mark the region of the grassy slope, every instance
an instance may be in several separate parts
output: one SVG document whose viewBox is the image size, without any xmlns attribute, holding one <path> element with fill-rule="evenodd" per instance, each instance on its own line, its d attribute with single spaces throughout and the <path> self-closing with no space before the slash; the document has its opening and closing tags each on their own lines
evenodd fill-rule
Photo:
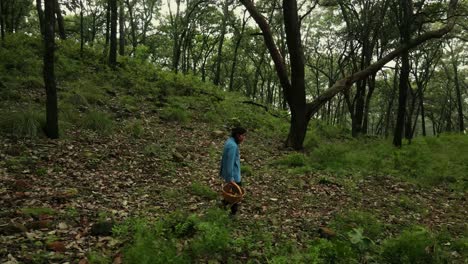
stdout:
<svg viewBox="0 0 468 264">
<path fill-rule="evenodd" d="M 62 42 L 58 61 L 59 89 L 63 137 L 55 142 L 40 136 L 41 116 L 44 94 L 40 77 L 40 60 L 38 52 L 32 52 L 36 42 L 21 40 L 22 47 L 15 41 L 18 51 L 2 53 L 7 63 L 3 64 L 1 81 L 8 89 L 1 90 L 2 130 L 7 133 L 11 128 L 9 117 L 29 112 L 25 122 L 37 121 L 25 134 L 39 134 L 36 138 L 0 136 L 1 150 L 0 217 L 3 233 L 0 242 L 0 260 L 8 259 L 9 254 L 23 262 L 90 259 L 98 262 L 100 254 L 113 259 L 125 239 L 118 237 L 107 238 L 92 236 L 93 223 L 109 220 L 119 222 L 135 217 L 158 219 L 176 210 L 200 215 L 216 205 L 216 195 L 221 183 L 217 176 L 219 157 L 227 133 L 224 126 L 240 122 L 249 129 L 247 141 L 241 148 L 246 186 L 248 195 L 232 228 L 236 243 L 233 250 L 238 256 L 237 261 L 255 260 L 261 262 L 275 259 L 281 263 L 280 255 L 295 255 L 320 236 L 316 229 L 322 226 L 333 227 L 341 238 L 354 227 L 363 227 L 365 235 L 380 244 L 384 240 L 416 224 L 443 235 L 444 258 L 463 263 L 466 231 L 465 217 L 467 209 L 464 188 L 453 191 L 443 185 L 436 188 L 423 186 L 383 173 L 362 172 L 336 173 L 334 161 L 354 163 L 348 159 L 339 159 L 333 151 L 318 152 L 318 147 L 306 157 L 279 149 L 288 124 L 253 106 L 242 104 L 239 96 L 223 93 L 193 78 L 157 71 L 133 61 L 123 61 L 121 71 L 115 74 L 97 62 L 98 55 L 89 50 L 85 55 L 88 63 L 78 62 L 76 46 Z M 307 144 L 324 146 L 329 138 L 315 132 Z M 63 252 L 50 245 L 55 240 L 67 247 Z M 27 232 L 10 232 L 14 225 L 27 228 Z M 29 59 L 24 62 L 12 55 L 19 52 Z M 214 256 L 217 261 L 233 256 Z M 324 161 L 317 158 L 327 155 L 331 156 Z M 221 135 L 213 131 L 224 131 Z"/>
</svg>

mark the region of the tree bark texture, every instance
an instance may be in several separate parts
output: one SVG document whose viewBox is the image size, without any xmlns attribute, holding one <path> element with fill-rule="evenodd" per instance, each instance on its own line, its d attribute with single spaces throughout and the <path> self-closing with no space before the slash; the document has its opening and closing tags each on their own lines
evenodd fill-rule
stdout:
<svg viewBox="0 0 468 264">
<path fill-rule="evenodd" d="M 84 14 L 83 10 L 84 8 L 83 4 L 83 0 L 80 0 L 79 5 L 80 3 L 80 56 L 83 57 L 84 45 Z"/>
<path fill-rule="evenodd" d="M 55 0 L 55 6 L 54 6 L 56 18 L 60 39 L 65 40 L 66 38 L 66 34 L 64 25 L 64 21 L 61 10 L 58 0 Z"/>
<path fill-rule="evenodd" d="M 230 0 L 224 0 L 223 9 L 223 16 L 221 24 L 220 41 L 219 39 L 217 54 L 215 74 L 213 82 L 215 85 L 219 85 L 220 83 L 221 70 L 222 56 L 222 52 L 227 25 L 227 21 L 229 13 L 229 6 Z"/>
<path fill-rule="evenodd" d="M 463 133 L 465 129 L 464 125 L 463 106 L 461 92 L 460 84 L 458 74 L 458 68 L 456 60 L 452 60 L 452 64 L 454 76 L 455 92 L 456 90 L 457 104 L 458 120 L 459 128 L 459 132 Z"/>
<path fill-rule="evenodd" d="M 40 0 L 36 0 L 36 8 L 38 15 L 39 24 L 40 28 L 40 33 L 41 31 L 42 36 L 44 36 L 44 13 L 42 7 L 42 1 Z M 0 2 L 4 1 L 5 0 L 0 0 Z M 0 9 L 1 11 L 1 7 Z M 2 23 L 3 25 L 3 22 Z M 2 27 L 3 29 L 3 26 Z"/>
<path fill-rule="evenodd" d="M 55 35 L 55 18 L 54 16 L 55 10 L 54 6 L 55 0 L 45 0 L 44 33 L 44 66 L 43 70 L 46 93 L 46 133 L 49 138 L 55 139 L 59 137 L 58 126 L 58 117 L 57 96 L 54 66 Z"/>
<path fill-rule="evenodd" d="M 125 52 L 125 28 L 124 13 L 124 9 L 123 0 L 119 0 L 119 54 L 120 56 L 124 56 Z"/>
<path fill-rule="evenodd" d="M 114 67 L 116 66 L 117 62 L 117 19 L 118 15 L 117 10 L 117 0 L 110 0 L 111 16 L 110 40 L 109 59 L 109 66 Z"/>
</svg>

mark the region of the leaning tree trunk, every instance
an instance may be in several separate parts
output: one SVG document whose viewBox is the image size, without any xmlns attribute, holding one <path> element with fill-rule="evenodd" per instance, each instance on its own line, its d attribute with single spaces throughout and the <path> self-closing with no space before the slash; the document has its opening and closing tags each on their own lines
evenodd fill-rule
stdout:
<svg viewBox="0 0 468 264">
<path fill-rule="evenodd" d="M 299 20 L 297 14 L 297 4 L 295 0 L 284 0 L 283 5 L 285 24 L 291 30 L 288 38 L 288 46 L 290 54 L 291 63 L 291 74 L 294 81 L 294 86 L 289 81 L 288 72 L 282 56 L 275 43 L 268 23 L 261 13 L 260 14 L 251 0 L 239 0 L 249 12 L 260 28 L 263 34 L 264 40 L 272 58 L 284 96 L 290 107 L 292 117 L 291 120 L 291 129 L 288 137 L 287 144 L 297 149 L 301 149 L 305 135 L 308 122 L 315 113 L 327 102 L 337 94 L 341 92 L 346 91 L 356 82 L 365 78 L 381 69 L 385 64 L 409 50 L 430 39 L 439 38 L 451 31 L 455 24 L 455 17 L 451 15 L 456 9 L 459 0 L 451 0 L 449 4 L 448 16 L 449 18 L 445 26 L 436 30 L 427 32 L 414 39 L 409 40 L 389 53 L 385 56 L 365 69 L 339 80 L 331 87 L 305 106 L 305 117 L 301 116 L 303 102 L 305 103 L 305 98 L 304 79 L 300 80 L 303 75 L 304 68 L 302 66 L 302 74 L 299 65 L 304 62 L 293 61 L 303 56 L 300 41 L 300 34 L 296 36 L 292 36 L 294 32 L 300 33 L 299 28 L 291 25 L 299 24 Z M 298 40 L 299 43 L 294 43 L 293 39 Z M 297 48 L 297 44 L 300 48 L 300 53 Z M 296 13 L 291 11 L 295 9 Z M 296 69 L 300 71 L 295 73 Z"/>
<path fill-rule="evenodd" d="M 54 5 L 54 0 L 45 0 L 45 10 L 44 23 L 45 27 L 44 36 L 44 45 L 45 49 L 44 54 L 44 69 L 43 67 L 44 80 L 46 91 L 46 133 L 49 138 L 55 139 L 59 137 L 58 126 L 58 118 L 57 95 L 55 78 L 54 67 L 55 32 Z"/>
<path fill-rule="evenodd" d="M 110 0 L 111 18 L 110 42 L 109 57 L 109 66 L 111 67 L 115 67 L 117 63 L 117 15 L 118 17 L 117 10 L 117 0 Z"/>
</svg>

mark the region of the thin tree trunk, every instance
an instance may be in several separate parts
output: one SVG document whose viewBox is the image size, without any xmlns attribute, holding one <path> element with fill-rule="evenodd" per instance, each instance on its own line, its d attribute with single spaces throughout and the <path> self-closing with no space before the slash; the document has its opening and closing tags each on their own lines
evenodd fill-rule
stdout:
<svg viewBox="0 0 468 264">
<path fill-rule="evenodd" d="M 44 13 L 42 9 L 42 1 L 40 0 L 36 0 L 36 8 L 38 15 L 39 24 L 40 28 L 40 33 L 41 31 L 42 36 L 44 36 Z M 3 27 L 3 20 L 1 17 L 0 19 L 2 23 L 2 34 L 4 34 Z M 5 0 L 0 0 L 0 6 L 1 4 L 1 3 Z M 2 10 L 1 6 L 0 9 L 0 10 Z M 0 12 L 1 14 L 2 12 L 0 11 Z"/>
<path fill-rule="evenodd" d="M 80 0 L 80 35 L 80 57 L 83 57 L 84 43 L 84 22 L 83 5 L 83 0 Z"/>
<path fill-rule="evenodd" d="M 135 55 L 136 48 L 137 46 L 136 25 L 134 15 L 133 5 L 131 4 L 129 0 L 126 1 L 127 5 L 129 18 L 131 39 L 132 39 L 132 49 L 131 54 Z"/>
<path fill-rule="evenodd" d="M 402 64 L 400 72 L 399 89 L 399 95 L 398 106 L 397 119 L 396 126 L 394 134 L 393 144 L 398 147 L 402 147 L 402 141 L 404 126 L 406 107 L 407 92 L 408 90 L 407 84 L 409 75 L 409 56 L 407 50 L 402 54 L 401 61 L 402 59 Z"/>
<path fill-rule="evenodd" d="M 124 9 L 123 0 L 119 0 L 119 54 L 120 56 L 124 56 L 125 54 L 125 28 L 124 13 Z"/>
<path fill-rule="evenodd" d="M 426 134 L 427 136 L 426 131 L 425 114 L 424 101 L 424 97 L 422 92 L 420 95 L 419 102 L 419 106 L 421 110 L 421 122 L 422 134 L 425 138 Z"/>
<path fill-rule="evenodd" d="M 115 67 L 117 63 L 117 16 L 118 18 L 117 9 L 117 0 L 110 0 L 111 8 L 111 19 L 110 40 L 109 61 L 109 66 L 111 67 Z"/>
<path fill-rule="evenodd" d="M 58 1 L 59 0 L 55 0 L 55 7 L 54 5 L 58 28 L 60 39 L 65 40 L 66 38 L 66 34 L 64 24 L 64 20 L 61 11 L 60 5 Z"/>
<path fill-rule="evenodd" d="M 221 68 L 222 56 L 222 49 L 223 47 L 227 24 L 226 22 L 228 18 L 229 6 L 229 0 L 224 0 L 223 9 L 223 17 L 221 25 L 220 40 L 218 44 L 217 58 L 216 63 L 214 81 L 212 82 L 216 85 L 219 85 L 220 83 Z"/>
<path fill-rule="evenodd" d="M 369 89 L 366 97 L 364 109 L 364 118 L 363 122 L 362 129 L 363 134 L 367 134 L 368 130 L 368 122 L 370 109 L 370 105 L 372 96 L 375 89 L 375 82 L 376 74 L 372 74 L 369 79 L 368 84 Z"/>
<path fill-rule="evenodd" d="M 43 68 L 45 88 L 46 88 L 46 133 L 49 138 L 55 139 L 59 137 L 58 122 L 58 118 L 57 95 L 55 78 L 54 67 L 55 32 L 54 5 L 54 0 L 45 0 L 44 34 L 44 44 L 45 48 L 44 55 L 44 68 Z"/>
<path fill-rule="evenodd" d="M 107 57 L 107 52 L 109 44 L 110 37 L 110 33 L 111 15 L 111 1 L 114 1 L 112 0 L 107 0 L 106 15 L 106 24 L 105 41 L 105 54 Z"/>
<path fill-rule="evenodd" d="M 454 73 L 454 80 L 456 92 L 457 102 L 458 122 L 459 126 L 459 130 L 462 134 L 463 133 L 465 129 L 464 124 L 463 107 L 462 100 L 461 91 L 458 74 L 458 69 L 455 60 L 452 60 L 452 64 Z"/>
</svg>

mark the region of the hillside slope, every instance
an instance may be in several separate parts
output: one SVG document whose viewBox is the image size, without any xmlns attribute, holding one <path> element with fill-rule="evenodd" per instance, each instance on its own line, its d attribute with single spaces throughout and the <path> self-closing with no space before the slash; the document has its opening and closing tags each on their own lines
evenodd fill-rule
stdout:
<svg viewBox="0 0 468 264">
<path fill-rule="evenodd" d="M 88 49 L 84 59 L 77 58 L 76 45 L 66 42 L 60 43 L 58 58 L 58 73 L 61 139 L 47 140 L 42 134 L 44 97 L 37 40 L 22 37 L 11 41 L 1 52 L 1 89 L 0 186 L 0 260 L 25 263 L 112 263 L 146 263 L 138 257 L 147 254 L 160 260 L 177 259 L 181 262 L 298 263 L 363 263 L 372 262 L 383 263 L 446 263 L 464 263 L 467 257 L 466 221 L 467 207 L 465 191 L 444 186 L 428 187 L 382 173 L 358 175 L 351 173 L 337 173 L 304 165 L 304 154 L 291 152 L 280 147 L 289 126 L 282 113 L 243 103 L 245 99 L 237 94 L 226 93 L 192 76 L 173 75 L 140 61 L 129 59 L 121 60 L 119 69 L 115 73 L 99 62 L 99 53 Z M 247 141 L 241 146 L 242 170 L 247 195 L 236 218 L 228 219 L 224 211 L 217 209 L 222 182 L 218 176 L 219 162 L 223 144 L 228 135 L 228 127 L 239 124 L 248 128 Z M 22 53 L 23 60 L 13 54 Z"/>
</svg>

